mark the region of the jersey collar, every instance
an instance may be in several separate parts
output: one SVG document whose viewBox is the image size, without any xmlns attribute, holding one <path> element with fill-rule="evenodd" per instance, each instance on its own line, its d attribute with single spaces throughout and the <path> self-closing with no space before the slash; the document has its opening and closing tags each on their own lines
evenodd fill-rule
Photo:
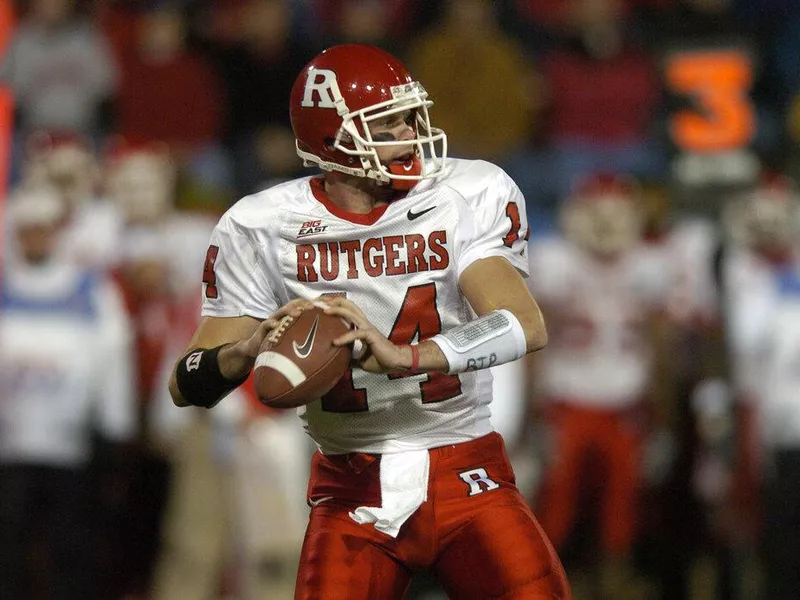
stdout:
<svg viewBox="0 0 800 600">
<path fill-rule="evenodd" d="M 312 177 L 310 180 L 311 191 L 314 196 L 330 213 L 339 218 L 356 224 L 367 225 L 371 225 L 378 221 L 385 212 L 389 205 L 387 204 L 375 207 L 368 213 L 355 213 L 344 210 L 329 199 L 325 191 L 323 178 L 319 177 Z"/>
</svg>

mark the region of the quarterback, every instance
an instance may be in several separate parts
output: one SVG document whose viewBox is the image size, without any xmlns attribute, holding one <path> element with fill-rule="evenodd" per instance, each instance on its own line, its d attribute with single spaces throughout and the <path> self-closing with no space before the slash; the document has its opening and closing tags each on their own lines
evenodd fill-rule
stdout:
<svg viewBox="0 0 800 600">
<path fill-rule="evenodd" d="M 355 326 L 335 343 L 355 345 L 354 363 L 331 392 L 298 409 L 301 421 L 319 449 L 313 459 L 307 499 L 311 512 L 300 561 L 295 598 L 402 599 L 414 571 L 432 569 L 451 598 L 570 598 L 569 588 L 559 559 L 518 490 L 502 440 L 490 425 L 491 377 L 488 367 L 515 360 L 546 345 L 547 336 L 540 309 L 526 286 L 528 229 L 524 200 L 517 186 L 501 169 L 487 162 L 447 159 L 446 134 L 430 124 L 428 94 L 395 57 L 369 45 L 342 45 L 323 51 L 303 69 L 292 88 L 290 113 L 299 157 L 323 174 L 292 180 L 239 200 L 220 220 L 213 233 L 205 267 L 203 316 L 185 357 L 177 362 L 169 385 L 175 404 L 211 407 L 249 375 L 262 341 L 285 315 L 296 317 L 316 299 L 324 300 L 327 312 L 345 318 Z"/>
</svg>

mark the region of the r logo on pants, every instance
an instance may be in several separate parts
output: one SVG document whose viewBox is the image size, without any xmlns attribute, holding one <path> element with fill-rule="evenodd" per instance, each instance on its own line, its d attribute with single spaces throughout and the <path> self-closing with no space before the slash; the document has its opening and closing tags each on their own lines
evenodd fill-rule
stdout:
<svg viewBox="0 0 800 600">
<path fill-rule="evenodd" d="M 483 467 L 459 473 L 459 477 L 469 486 L 469 496 L 474 496 L 478 494 L 500 488 L 500 486 L 489 477 L 487 472 Z"/>
</svg>

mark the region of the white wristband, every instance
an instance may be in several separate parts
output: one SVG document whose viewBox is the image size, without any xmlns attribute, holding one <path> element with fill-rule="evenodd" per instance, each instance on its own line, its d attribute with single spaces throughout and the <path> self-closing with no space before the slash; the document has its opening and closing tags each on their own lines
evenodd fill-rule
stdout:
<svg viewBox="0 0 800 600">
<path fill-rule="evenodd" d="M 507 310 L 501 309 L 490 312 L 476 319 L 430 338 L 437 345 L 448 360 L 449 367 L 448 374 L 452 374 L 486 368 L 519 359 L 527 353 L 527 345 L 524 330 L 515 315 Z"/>
</svg>

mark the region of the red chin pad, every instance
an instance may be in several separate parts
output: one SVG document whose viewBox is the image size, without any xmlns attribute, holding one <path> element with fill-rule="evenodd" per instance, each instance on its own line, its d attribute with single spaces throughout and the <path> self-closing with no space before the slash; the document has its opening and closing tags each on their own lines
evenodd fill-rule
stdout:
<svg viewBox="0 0 800 600">
<path fill-rule="evenodd" d="M 418 176 L 422 174 L 422 165 L 418 156 L 414 155 L 410 160 L 405 163 L 397 163 L 393 162 L 388 165 L 388 171 L 395 175 Z M 393 190 L 406 191 L 412 189 L 418 182 L 418 180 L 392 179 L 390 185 Z"/>
</svg>

